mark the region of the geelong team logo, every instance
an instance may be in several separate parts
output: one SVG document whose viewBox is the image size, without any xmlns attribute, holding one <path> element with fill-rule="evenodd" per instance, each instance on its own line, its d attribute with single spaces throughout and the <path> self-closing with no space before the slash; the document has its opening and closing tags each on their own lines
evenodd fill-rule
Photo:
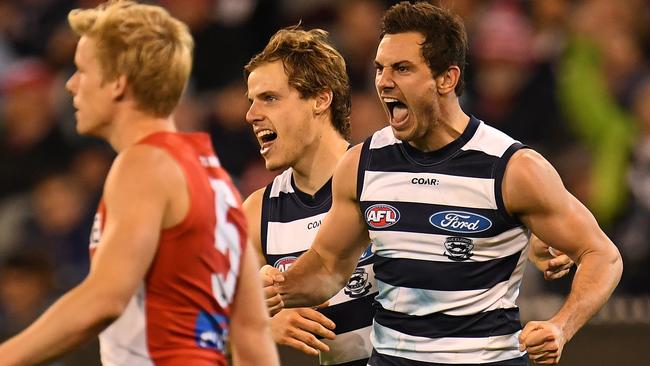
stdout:
<svg viewBox="0 0 650 366">
<path fill-rule="evenodd" d="M 450 259 L 456 261 L 464 261 L 469 259 L 473 255 L 472 251 L 474 247 L 473 241 L 471 239 L 462 237 L 447 237 L 444 244 L 445 248 L 445 255 Z"/>
<path fill-rule="evenodd" d="M 487 218 L 481 215 L 473 213 L 461 211 L 441 211 L 430 216 L 429 221 L 434 227 L 450 232 L 466 234 L 483 232 L 487 230 L 492 226 L 492 222 Z"/>
<path fill-rule="evenodd" d="M 284 272 L 288 270 L 295 261 L 296 261 L 297 257 L 293 256 L 288 256 L 280 259 L 275 262 L 273 266 L 282 272 Z"/>
<path fill-rule="evenodd" d="M 390 205 L 384 204 L 376 204 L 367 208 L 365 212 L 365 217 L 368 225 L 374 228 L 386 228 L 391 226 L 397 223 L 400 218 L 400 214 L 398 210 L 394 207 Z"/>
<path fill-rule="evenodd" d="M 372 286 L 368 279 L 368 273 L 361 267 L 356 268 L 344 290 L 344 293 L 348 296 L 352 298 L 358 298 L 363 296 L 367 294 Z"/>
</svg>

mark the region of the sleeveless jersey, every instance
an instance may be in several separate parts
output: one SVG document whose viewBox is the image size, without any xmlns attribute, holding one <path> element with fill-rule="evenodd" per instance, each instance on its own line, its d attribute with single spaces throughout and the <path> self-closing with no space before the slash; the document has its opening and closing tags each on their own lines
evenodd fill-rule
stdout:
<svg viewBox="0 0 650 366">
<path fill-rule="evenodd" d="M 373 245 L 375 256 L 374 269 L 379 290 L 372 335 L 374 350 L 370 365 L 412 366 L 439 365 L 527 365 L 527 355 L 518 350 L 518 337 L 521 330 L 518 307 L 515 303 L 524 270 L 530 233 L 517 219 L 508 214 L 503 203 L 501 187 L 506 165 L 509 159 L 522 145 L 499 131 L 472 117 L 464 132 L 456 140 L 436 151 L 424 153 L 395 138 L 390 126 L 382 129 L 365 141 L 361 151 L 357 182 L 357 196 Z"/>
<path fill-rule="evenodd" d="M 208 135 L 200 133 L 191 134 L 160 132 L 149 135 L 138 143 L 163 149 L 177 162 L 185 176 L 190 201 L 189 210 L 182 222 L 171 228 L 162 230 L 154 259 L 138 290 L 120 317 L 99 335 L 102 364 L 106 366 L 146 366 L 150 365 L 183 366 L 226 365 L 225 344 L 229 331 L 229 319 L 240 266 L 240 260 L 247 239 L 245 219 L 241 207 L 241 200 L 228 175 L 221 167 L 213 149 Z M 102 199 L 96 214 L 91 235 L 91 256 L 99 244 L 108 208 Z"/>
<path fill-rule="evenodd" d="M 287 270 L 296 259 L 310 247 L 322 222 L 332 204 L 331 179 L 312 197 L 298 190 L 293 181 L 292 169 L 288 169 L 278 176 L 266 188 L 263 199 L 261 221 L 261 235 L 262 251 L 268 264 L 282 271 Z M 336 335 L 335 340 L 322 339 L 330 348 L 330 352 L 320 352 L 320 365 L 342 365 L 349 366 L 366 365 L 371 352 L 370 334 L 373 314 L 372 303 L 377 291 L 372 265 L 374 258 L 370 245 L 360 258 L 358 265 L 346 286 L 329 301 L 329 306 L 320 311 L 337 325 L 333 331 Z"/>
</svg>

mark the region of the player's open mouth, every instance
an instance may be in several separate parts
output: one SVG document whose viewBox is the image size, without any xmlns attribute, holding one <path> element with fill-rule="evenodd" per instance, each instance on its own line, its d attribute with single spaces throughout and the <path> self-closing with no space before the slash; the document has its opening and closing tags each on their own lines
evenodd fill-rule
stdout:
<svg viewBox="0 0 650 366">
<path fill-rule="evenodd" d="M 257 131 L 256 136 L 261 147 L 260 152 L 263 155 L 267 153 L 273 143 L 277 138 L 277 133 L 271 130 L 267 129 L 262 129 L 264 130 Z"/>
<path fill-rule="evenodd" d="M 383 100 L 386 105 L 388 112 L 390 116 L 390 122 L 391 126 L 398 128 L 404 125 L 408 119 L 409 115 L 409 111 L 407 105 L 401 101 L 397 99 L 393 98 L 384 97 Z"/>
</svg>

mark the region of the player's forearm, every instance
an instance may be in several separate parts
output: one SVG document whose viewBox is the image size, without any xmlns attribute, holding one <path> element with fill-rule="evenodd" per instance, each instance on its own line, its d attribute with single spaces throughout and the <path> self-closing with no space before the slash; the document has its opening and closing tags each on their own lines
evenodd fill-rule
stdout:
<svg viewBox="0 0 650 366">
<path fill-rule="evenodd" d="M 279 290 L 285 307 L 289 308 L 298 307 L 314 306 L 319 305 L 326 301 L 336 294 L 346 283 L 350 273 L 347 274 L 347 277 L 329 269 L 322 257 L 312 248 L 300 256 L 298 260 L 294 263 L 288 271 L 283 274 L 285 281 L 279 285 Z"/>
<path fill-rule="evenodd" d="M 275 348 L 276 347 L 272 339 L 267 325 L 260 329 L 259 327 L 245 331 L 241 334 L 243 341 L 234 342 L 233 349 L 233 361 L 234 366 L 246 366 L 269 365 L 279 365 Z"/>
<path fill-rule="evenodd" d="M 571 291 L 565 303 L 560 310 L 551 320 L 560 326 L 568 342 L 575 334 L 606 302 L 620 280 L 623 266 L 619 251 L 612 245 L 605 250 L 585 254 L 581 260 L 574 278 Z"/>
<path fill-rule="evenodd" d="M 0 366 L 9 366 L 18 365 L 22 366 L 39 364 L 57 357 L 96 335 L 119 315 L 119 311 L 111 308 L 111 304 L 85 290 L 82 284 L 62 297 L 28 328 L 0 346 Z"/>
</svg>

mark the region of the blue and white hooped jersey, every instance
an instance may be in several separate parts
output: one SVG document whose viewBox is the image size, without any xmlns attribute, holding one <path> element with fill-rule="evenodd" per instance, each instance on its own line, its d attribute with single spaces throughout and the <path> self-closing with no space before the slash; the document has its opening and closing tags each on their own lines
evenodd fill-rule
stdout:
<svg viewBox="0 0 650 366">
<path fill-rule="evenodd" d="M 326 214 L 330 210 L 332 201 L 331 178 L 313 197 L 298 190 L 293 182 L 292 169 L 288 169 L 278 176 L 266 188 L 263 199 L 261 220 L 261 243 L 266 262 L 282 271 L 287 270 L 296 259 L 310 247 Z M 320 365 L 366 366 L 372 350 L 370 339 L 373 315 L 373 300 L 378 291 L 374 276 L 373 267 L 374 258 L 370 246 L 359 259 L 359 263 L 347 285 L 329 301 L 329 307 L 319 310 L 336 324 L 334 331 L 336 335 L 335 340 L 322 339 L 330 348 L 330 352 L 320 352 Z"/>
<path fill-rule="evenodd" d="M 369 363 L 374 366 L 388 364 L 396 366 L 473 364 L 488 365 L 527 365 L 527 355 L 518 350 L 518 338 L 521 328 L 516 302 L 526 260 L 530 233 L 517 219 L 508 214 L 503 203 L 501 185 L 508 159 L 523 145 L 497 130 L 472 117 L 465 131 L 453 142 L 436 151 L 424 153 L 395 138 L 390 127 L 378 131 L 363 144 L 359 165 L 357 191 L 361 211 L 364 216 L 373 246 L 375 260 L 374 269 L 379 290 L 372 339 L 375 351 Z"/>
</svg>

